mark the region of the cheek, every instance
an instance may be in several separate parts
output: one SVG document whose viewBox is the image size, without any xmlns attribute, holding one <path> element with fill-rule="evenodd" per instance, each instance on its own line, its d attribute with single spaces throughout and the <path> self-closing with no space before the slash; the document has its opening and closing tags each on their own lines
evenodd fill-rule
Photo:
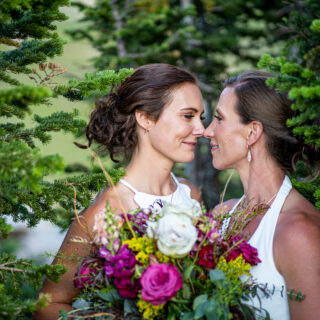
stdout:
<svg viewBox="0 0 320 320">
<path fill-rule="evenodd" d="M 223 149 L 228 150 L 234 153 L 242 153 L 246 148 L 246 140 L 244 136 L 243 128 L 236 127 L 236 128 L 230 125 L 231 126 L 221 126 L 217 128 L 216 135 L 220 140 L 219 139 L 219 144 L 221 143 Z"/>
</svg>

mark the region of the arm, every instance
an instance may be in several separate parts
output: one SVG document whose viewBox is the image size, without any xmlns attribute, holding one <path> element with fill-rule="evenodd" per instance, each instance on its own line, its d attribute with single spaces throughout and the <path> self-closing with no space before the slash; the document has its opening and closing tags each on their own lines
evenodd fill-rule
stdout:
<svg viewBox="0 0 320 320">
<path fill-rule="evenodd" d="M 313 212 L 308 214 L 300 213 L 296 214 L 292 217 L 288 218 L 279 226 L 274 245 L 275 259 L 280 273 L 284 276 L 288 292 L 293 289 L 297 292 L 307 295 L 303 301 L 288 300 L 291 318 L 293 320 L 304 320 L 302 319 L 314 320 L 319 319 L 320 311 L 320 252 L 320 217 L 319 212 Z M 289 213 L 285 211 L 284 215 Z"/>
<path fill-rule="evenodd" d="M 34 320 L 49 320 L 58 319 L 60 310 L 70 311 L 72 302 L 73 300 L 81 291 L 74 288 L 73 280 L 79 260 L 77 259 L 86 256 L 90 253 L 90 246 L 86 244 L 70 242 L 70 239 L 77 237 L 88 239 L 87 235 L 76 220 L 72 224 L 62 244 L 57 257 L 54 259 L 53 264 L 62 263 L 68 268 L 67 272 L 63 275 L 58 283 L 55 283 L 47 279 L 44 280 L 43 286 L 39 293 L 49 293 L 52 299 L 46 309 L 38 309 L 34 315 Z M 84 222 L 88 214 L 83 214 L 81 221 Z"/>
<path fill-rule="evenodd" d="M 45 280 L 42 288 L 39 293 L 47 293 L 51 295 L 51 300 L 49 305 L 44 309 L 39 309 L 35 312 L 34 317 L 35 320 L 55 320 L 59 318 L 59 310 L 71 311 L 72 307 L 71 306 L 74 298 L 81 293 L 81 289 L 74 289 L 73 280 L 79 263 L 79 259 L 89 255 L 92 248 L 91 246 L 87 244 L 69 241 L 73 238 L 78 237 L 89 239 L 87 232 L 86 232 L 76 219 L 72 224 L 63 242 L 59 251 L 59 255 L 53 262 L 53 264 L 62 263 L 68 268 L 67 272 L 63 275 L 58 283 L 54 283 L 47 279 Z M 110 201 L 110 205 L 114 208 L 118 205 L 108 191 L 105 191 L 99 198 L 95 200 L 94 204 L 80 215 L 80 221 L 83 225 L 87 225 L 88 230 L 91 232 L 94 224 L 94 217 L 97 212 L 105 207 L 107 200 Z"/>
</svg>

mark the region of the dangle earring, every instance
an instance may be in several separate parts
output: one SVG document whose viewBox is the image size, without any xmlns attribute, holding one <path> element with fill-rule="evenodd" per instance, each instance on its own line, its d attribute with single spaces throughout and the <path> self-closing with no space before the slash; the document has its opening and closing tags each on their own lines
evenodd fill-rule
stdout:
<svg viewBox="0 0 320 320">
<path fill-rule="evenodd" d="M 144 134 L 148 133 L 149 131 L 149 129 L 145 128 L 144 129 Z"/>
<path fill-rule="evenodd" d="M 251 153 L 249 147 L 248 143 L 247 145 L 247 151 L 248 149 L 247 157 L 247 161 L 250 163 L 252 159 Z"/>
</svg>

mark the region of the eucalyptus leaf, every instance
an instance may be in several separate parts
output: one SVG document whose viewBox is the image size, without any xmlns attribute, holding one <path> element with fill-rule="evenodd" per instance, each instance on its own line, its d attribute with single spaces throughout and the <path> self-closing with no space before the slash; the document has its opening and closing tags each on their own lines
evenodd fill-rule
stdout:
<svg viewBox="0 0 320 320">
<path fill-rule="evenodd" d="M 139 313 L 136 305 L 136 300 L 129 299 L 125 299 L 124 302 L 124 314 L 125 316 L 129 314 L 137 314 Z"/>
<path fill-rule="evenodd" d="M 205 303 L 204 311 L 204 315 L 205 315 L 207 320 L 216 319 L 217 317 L 217 313 L 216 304 L 215 300 L 210 300 Z"/>
<path fill-rule="evenodd" d="M 195 311 L 199 306 L 201 304 L 207 301 L 208 299 L 208 295 L 206 294 L 198 296 L 194 299 L 193 304 L 193 310 Z"/>
<path fill-rule="evenodd" d="M 206 301 L 202 303 L 198 305 L 198 306 L 194 313 L 194 319 L 200 319 L 204 316 L 205 312 L 206 304 L 209 302 L 207 301 Z"/>
<path fill-rule="evenodd" d="M 123 298 L 121 298 L 118 292 L 118 291 L 113 289 L 108 292 L 98 292 L 98 296 L 102 299 L 108 302 L 112 302 L 119 301 L 123 300 Z"/>
<path fill-rule="evenodd" d="M 194 313 L 192 312 L 187 312 L 189 313 L 185 313 L 181 316 L 183 317 L 180 317 L 180 320 L 193 320 L 194 318 Z"/>
<path fill-rule="evenodd" d="M 212 269 L 214 270 L 210 270 L 209 273 L 210 280 L 213 281 L 221 280 L 226 278 L 225 274 L 222 270 L 216 269 Z"/>
</svg>

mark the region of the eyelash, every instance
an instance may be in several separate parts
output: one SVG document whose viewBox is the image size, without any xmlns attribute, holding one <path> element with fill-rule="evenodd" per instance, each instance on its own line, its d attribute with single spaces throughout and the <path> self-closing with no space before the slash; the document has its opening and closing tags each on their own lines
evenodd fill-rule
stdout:
<svg viewBox="0 0 320 320">
<path fill-rule="evenodd" d="M 190 119 L 196 116 L 189 114 L 185 114 L 184 117 L 188 119 Z M 200 120 L 202 121 L 206 119 L 205 118 L 204 116 L 200 116 Z"/>
<path fill-rule="evenodd" d="M 222 117 L 217 115 L 213 116 L 217 119 L 219 120 L 217 121 L 221 121 L 222 119 Z"/>
</svg>

